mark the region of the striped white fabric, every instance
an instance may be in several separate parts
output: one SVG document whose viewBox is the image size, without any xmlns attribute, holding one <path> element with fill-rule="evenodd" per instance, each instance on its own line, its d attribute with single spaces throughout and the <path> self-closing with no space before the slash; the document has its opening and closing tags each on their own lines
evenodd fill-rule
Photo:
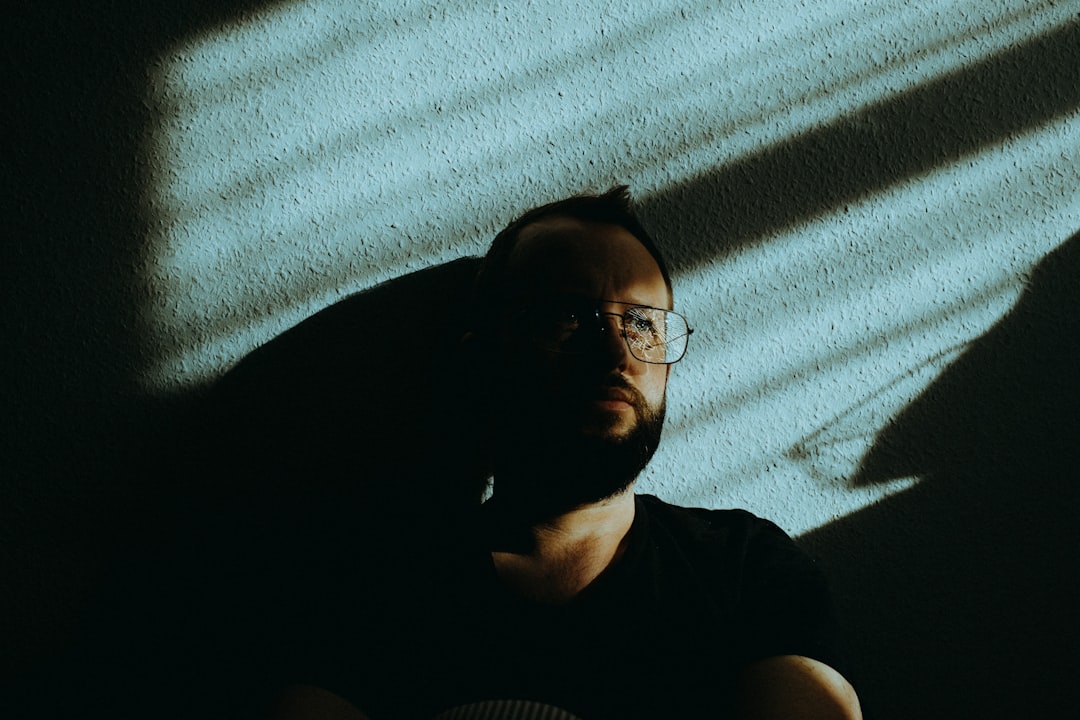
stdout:
<svg viewBox="0 0 1080 720">
<path fill-rule="evenodd" d="M 459 706 L 440 713 L 431 720 L 581 720 L 576 716 L 559 708 L 537 702 L 518 700 L 493 700 Z"/>
</svg>

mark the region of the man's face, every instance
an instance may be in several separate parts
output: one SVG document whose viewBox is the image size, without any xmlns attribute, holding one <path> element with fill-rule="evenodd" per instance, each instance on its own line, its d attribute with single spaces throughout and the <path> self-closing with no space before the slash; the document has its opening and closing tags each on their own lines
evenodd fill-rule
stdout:
<svg viewBox="0 0 1080 720">
<path fill-rule="evenodd" d="M 512 291 L 502 346 L 502 366 L 495 399 L 496 483 L 499 488 L 499 466 L 514 465 L 516 474 L 534 467 L 547 478 L 544 486 L 554 489 L 562 479 L 570 484 L 566 491 L 580 502 L 597 501 L 629 486 L 656 449 L 664 416 L 664 402 L 669 365 L 644 363 L 631 354 L 615 316 L 601 315 L 606 331 L 598 333 L 585 352 L 559 353 L 536 346 L 529 307 L 567 300 L 598 300 L 601 312 L 623 314 L 632 304 L 670 309 L 670 295 L 657 263 L 638 240 L 622 227 L 555 217 L 524 227 L 508 262 L 507 285 Z"/>
</svg>

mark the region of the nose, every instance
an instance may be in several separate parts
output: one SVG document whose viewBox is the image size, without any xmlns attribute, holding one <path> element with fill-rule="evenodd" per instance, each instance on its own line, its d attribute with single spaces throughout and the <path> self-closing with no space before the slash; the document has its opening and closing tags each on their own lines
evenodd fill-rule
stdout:
<svg viewBox="0 0 1080 720">
<path fill-rule="evenodd" d="M 643 363 L 632 355 L 628 346 L 624 328 L 622 315 L 616 313 L 602 312 L 599 316 L 603 338 L 602 345 L 602 357 L 613 368 L 625 372 L 639 370 Z"/>
</svg>

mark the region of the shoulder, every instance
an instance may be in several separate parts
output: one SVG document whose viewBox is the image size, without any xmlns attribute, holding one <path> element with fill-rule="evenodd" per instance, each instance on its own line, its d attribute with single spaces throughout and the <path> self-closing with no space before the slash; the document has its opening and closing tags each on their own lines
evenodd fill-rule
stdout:
<svg viewBox="0 0 1080 720">
<path fill-rule="evenodd" d="M 827 581 L 814 559 L 807 554 L 777 525 L 744 510 L 719 510 L 680 507 L 643 494 L 640 506 L 647 515 L 650 538 L 657 547 L 666 544 L 681 557 L 726 614 L 737 619 L 741 635 L 741 651 L 745 662 L 778 655 L 800 655 L 820 660 L 834 667 L 842 667 Z"/>
<path fill-rule="evenodd" d="M 714 509 L 678 506 L 664 501 L 652 495 L 641 494 L 637 496 L 639 510 L 644 512 L 652 535 L 668 535 L 675 542 L 726 548 L 728 551 L 754 555 L 772 548 L 799 552 L 791 538 L 773 522 L 741 509 Z"/>
<path fill-rule="evenodd" d="M 815 560 L 802 550 L 790 536 L 774 523 L 742 509 L 712 509 L 676 506 L 649 495 L 639 495 L 639 508 L 645 512 L 650 535 L 657 542 L 667 541 L 678 545 L 686 556 L 707 567 L 737 567 L 740 581 L 746 583 L 764 582 L 775 588 L 777 578 L 786 578 L 818 589 L 824 583 Z"/>
<path fill-rule="evenodd" d="M 644 507 L 650 516 L 662 520 L 682 521 L 690 525 L 706 525 L 712 527 L 741 527 L 764 526 L 779 529 L 775 524 L 744 509 L 732 508 L 717 509 L 676 505 L 649 494 L 638 494 L 635 496 L 639 502 L 639 507 Z"/>
</svg>

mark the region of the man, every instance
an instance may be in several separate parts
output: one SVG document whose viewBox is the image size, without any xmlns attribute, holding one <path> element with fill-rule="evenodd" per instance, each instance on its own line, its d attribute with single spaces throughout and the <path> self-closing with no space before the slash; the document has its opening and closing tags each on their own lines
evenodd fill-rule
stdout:
<svg viewBox="0 0 1080 720">
<path fill-rule="evenodd" d="M 480 398 L 494 477 L 493 496 L 475 515 L 440 528 L 439 547 L 394 580 L 394 588 L 365 599 L 355 634 L 341 641 L 355 650 L 333 670 L 283 694 L 275 717 L 383 717 L 720 718 L 860 718 L 856 693 L 840 673 L 827 595 L 819 573 L 778 528 L 745 512 L 678 508 L 634 492 L 635 479 L 652 456 L 660 439 L 670 366 L 682 358 L 692 331 L 674 308 L 670 276 L 655 245 L 632 212 L 625 186 L 600 195 L 576 197 L 529 211 L 498 235 L 478 272 L 475 295 L 477 316 L 460 349 Z"/>
</svg>

